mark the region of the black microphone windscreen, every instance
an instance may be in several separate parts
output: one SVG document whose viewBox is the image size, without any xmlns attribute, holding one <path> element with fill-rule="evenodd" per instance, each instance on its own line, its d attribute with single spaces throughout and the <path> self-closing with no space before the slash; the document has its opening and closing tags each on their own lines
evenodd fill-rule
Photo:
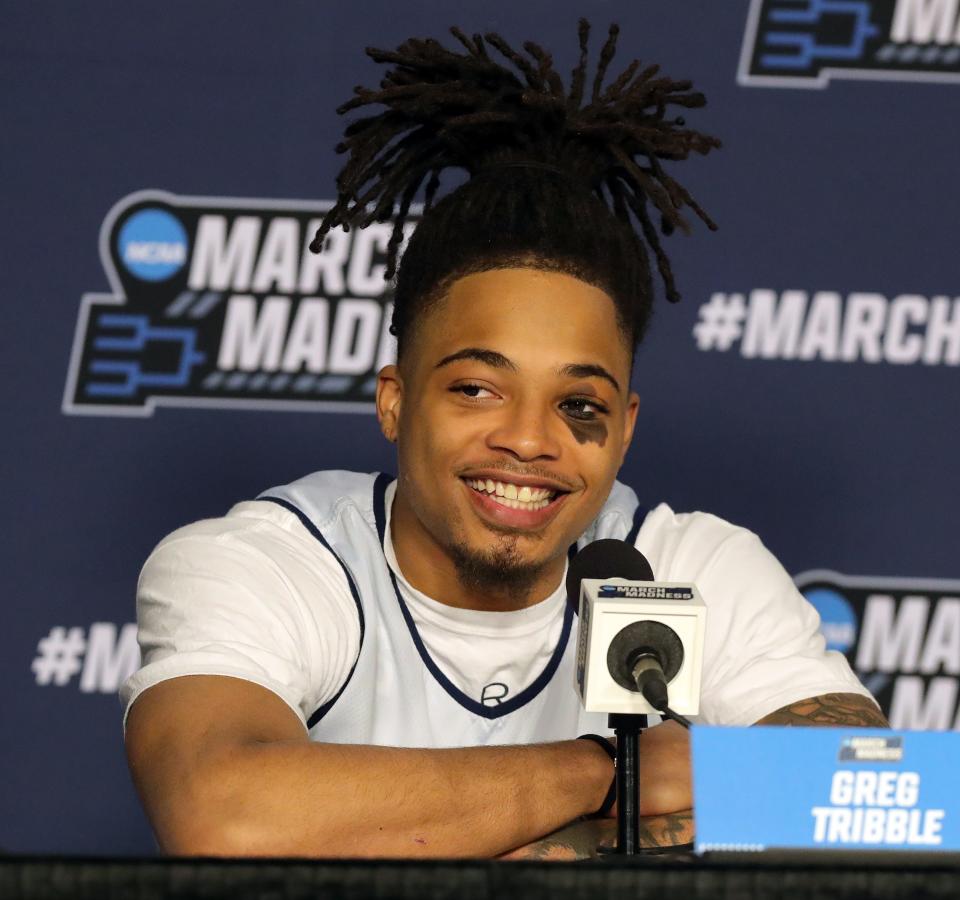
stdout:
<svg viewBox="0 0 960 900">
<path fill-rule="evenodd" d="M 566 581 L 567 598 L 575 607 L 579 607 L 580 583 L 583 579 L 595 579 L 620 578 L 633 581 L 653 581 L 654 577 L 650 564 L 641 552 L 631 545 L 621 540 L 611 539 L 601 539 L 588 544 L 575 555 L 569 566 Z"/>
</svg>

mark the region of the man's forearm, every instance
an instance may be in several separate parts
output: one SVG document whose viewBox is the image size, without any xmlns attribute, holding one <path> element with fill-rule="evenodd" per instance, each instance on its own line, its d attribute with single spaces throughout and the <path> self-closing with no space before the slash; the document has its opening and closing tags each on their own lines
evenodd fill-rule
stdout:
<svg viewBox="0 0 960 900">
<path fill-rule="evenodd" d="M 842 725 L 864 727 L 889 728 L 889 723 L 874 701 L 860 694 L 834 693 L 805 699 L 780 709 L 768 715 L 755 724 L 762 725 L 808 726 L 813 725 L 838 726 Z"/>
<path fill-rule="evenodd" d="M 222 676 L 186 676 L 161 682 L 139 697 L 127 717 L 126 742 L 130 771 L 162 849 L 168 853 L 195 855 L 377 856 L 494 856 L 542 837 L 600 807 L 613 775 L 608 755 L 593 742 L 572 740 L 544 745 L 424 750 L 312 743 L 302 723 L 277 696 L 256 684 Z M 689 744 L 685 731 L 668 723 L 644 732 L 640 739 L 647 764 L 641 774 L 641 815 L 668 813 L 690 807 Z"/>
<path fill-rule="evenodd" d="M 289 741 L 235 746 L 211 756 L 193 777 L 190 808 L 174 823 L 156 828 L 166 851 L 176 853 L 228 855 L 345 856 L 494 856 L 551 832 L 600 806 L 610 782 L 610 763 L 601 750 L 585 740 L 533 746 L 422 750 Z"/>
<path fill-rule="evenodd" d="M 601 850 L 611 850 L 616 846 L 617 824 L 615 818 L 575 822 L 544 838 L 539 839 L 502 856 L 506 860 L 567 861 L 595 858 Z M 647 849 L 675 847 L 693 842 L 694 833 L 692 809 L 671 814 L 643 817 L 639 820 L 638 838 L 641 848 Z"/>
</svg>

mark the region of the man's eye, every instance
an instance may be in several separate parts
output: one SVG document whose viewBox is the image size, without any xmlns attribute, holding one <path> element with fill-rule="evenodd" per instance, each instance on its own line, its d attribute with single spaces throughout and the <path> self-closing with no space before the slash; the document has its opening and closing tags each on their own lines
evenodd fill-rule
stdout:
<svg viewBox="0 0 960 900">
<path fill-rule="evenodd" d="M 479 385 L 473 384 L 461 384 L 450 388 L 451 392 L 459 394 L 469 398 L 480 398 L 484 395 L 492 395 L 489 390 Z"/>
<path fill-rule="evenodd" d="M 607 408 L 601 404 L 593 400 L 585 398 L 572 398 L 561 402 L 560 407 L 569 417 L 579 420 L 586 421 L 593 420 L 608 412 Z"/>
</svg>

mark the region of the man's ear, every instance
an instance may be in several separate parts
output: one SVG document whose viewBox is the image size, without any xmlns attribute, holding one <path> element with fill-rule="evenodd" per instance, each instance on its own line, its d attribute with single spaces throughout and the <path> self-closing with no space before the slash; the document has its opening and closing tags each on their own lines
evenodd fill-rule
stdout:
<svg viewBox="0 0 960 900">
<path fill-rule="evenodd" d="M 398 368 L 394 363 L 382 368 L 378 374 L 376 398 L 377 414 L 382 433 L 392 443 L 396 443 L 399 435 L 399 423 L 402 393 L 402 379 Z"/>
<path fill-rule="evenodd" d="M 622 464 L 628 451 L 633 435 L 640 402 L 639 395 L 635 392 L 631 391 L 628 397 L 628 401 L 625 411 L 625 420 L 621 464 Z"/>
</svg>

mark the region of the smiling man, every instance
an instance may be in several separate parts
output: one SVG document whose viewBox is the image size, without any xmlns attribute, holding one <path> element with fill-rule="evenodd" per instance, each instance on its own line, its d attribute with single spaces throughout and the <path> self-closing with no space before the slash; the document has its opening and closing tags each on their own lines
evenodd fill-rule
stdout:
<svg viewBox="0 0 960 900">
<path fill-rule="evenodd" d="M 602 290 L 565 274 L 529 268 L 506 268 L 480 272 L 455 281 L 416 337 L 416 359 L 400 369 L 390 366 L 381 373 L 378 403 L 382 426 L 389 439 L 398 438 L 400 479 L 393 511 L 393 543 L 401 571 L 428 595 L 463 608 L 516 610 L 549 596 L 563 579 L 568 550 L 598 515 L 611 490 L 633 433 L 639 398 L 629 390 L 632 350 L 618 325 L 614 304 Z"/>
<path fill-rule="evenodd" d="M 653 294 L 646 249 L 652 250 L 672 300 L 673 278 L 650 215 L 655 208 L 668 233 L 685 205 L 708 218 L 660 164 L 717 144 L 664 114 L 669 105 L 698 106 L 703 97 L 634 64 L 603 90 L 616 35 L 612 28 L 589 99 L 585 96 L 587 28 L 581 24 L 581 59 L 566 95 L 545 51 L 530 43 L 523 58 L 494 34 L 484 40 L 453 32 L 467 52 L 455 54 L 432 41 L 409 41 L 393 53 L 370 51 L 372 58 L 393 64 L 379 91 L 364 91 L 347 108 L 383 103 L 388 110 L 348 126 L 339 196 L 313 246 L 335 225 L 361 226 L 399 209 L 387 266 L 392 272 L 409 203 L 426 180 L 426 210 L 397 273 L 393 324 L 399 360 L 378 375 L 377 410 L 383 435 L 397 446 L 398 477 L 322 471 L 233 507 L 227 516 L 187 526 L 162 541 L 145 565 L 137 595 L 143 666 L 125 685 L 127 748 L 133 777 L 162 848 L 169 853 L 301 856 L 581 856 L 612 836 L 611 759 L 595 733 L 607 734 L 605 716 L 583 712 L 573 687 L 574 617 L 562 587 L 569 557 L 594 539 L 614 538 L 636 543 L 662 580 L 695 581 L 710 611 L 704 653 L 701 722 L 882 725 L 877 707 L 839 654 L 825 651 L 816 614 L 754 534 L 702 513 L 677 514 L 663 503 L 648 511 L 616 477 L 634 432 L 639 401 L 630 388 L 633 353 L 646 328 Z M 668 723 L 642 734 L 641 804 L 646 844 L 681 844 L 693 834 L 687 736 Z M 441 170 L 464 168 L 471 178 L 434 205 Z M 493 61 L 490 45 L 514 66 Z"/>
</svg>

